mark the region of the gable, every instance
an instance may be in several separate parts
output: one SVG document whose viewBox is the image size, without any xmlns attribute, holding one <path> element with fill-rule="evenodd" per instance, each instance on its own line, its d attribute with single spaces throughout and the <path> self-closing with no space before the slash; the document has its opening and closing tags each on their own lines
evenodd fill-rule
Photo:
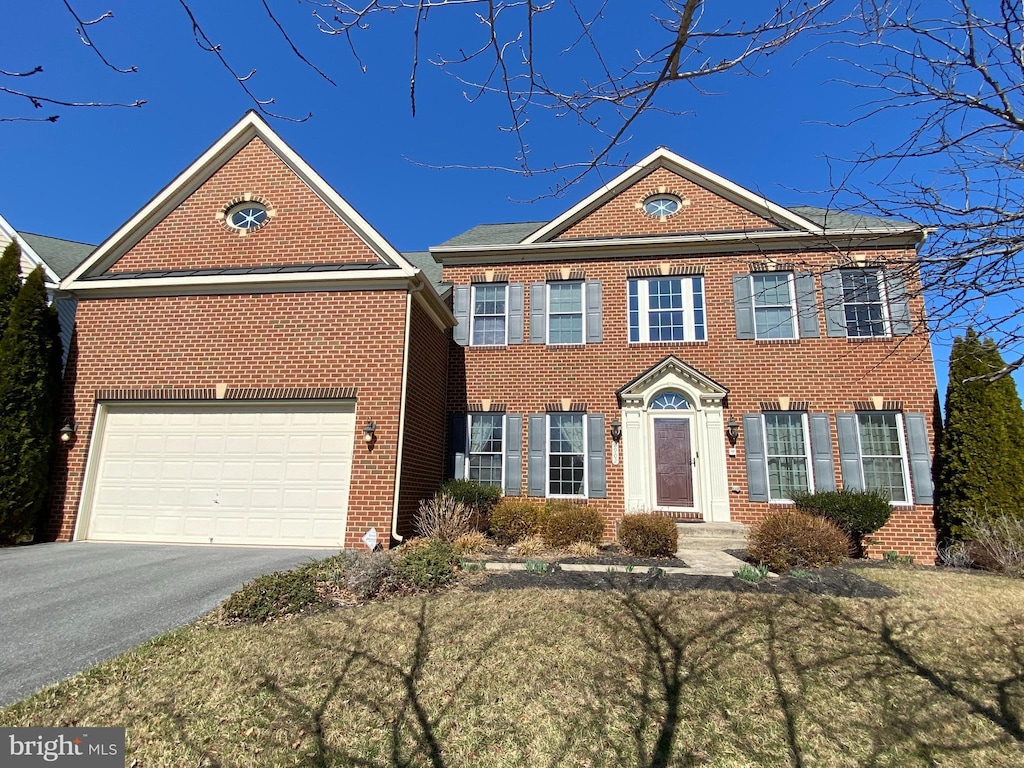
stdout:
<svg viewBox="0 0 1024 768">
<path fill-rule="evenodd" d="M 556 235 L 554 239 L 562 240 L 636 236 L 675 235 L 697 233 L 780 229 L 779 225 L 665 167 L 658 167 L 624 189 L 578 221 Z M 676 214 L 661 219 L 647 214 L 643 209 L 643 202 L 651 195 L 669 193 L 683 202 Z"/>
<path fill-rule="evenodd" d="M 255 136 L 165 216 L 107 270 L 108 275 L 135 272 L 230 268 L 253 268 L 287 265 L 337 264 L 373 264 L 381 261 L 375 251 L 324 202 L 259 136 Z M 244 236 L 224 223 L 223 214 L 231 206 L 248 196 L 264 204 L 276 213 L 266 226 Z"/>
</svg>

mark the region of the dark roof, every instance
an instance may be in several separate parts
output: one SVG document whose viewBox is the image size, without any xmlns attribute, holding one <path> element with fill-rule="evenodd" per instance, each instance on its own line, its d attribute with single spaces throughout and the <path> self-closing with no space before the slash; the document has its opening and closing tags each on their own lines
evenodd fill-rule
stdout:
<svg viewBox="0 0 1024 768">
<path fill-rule="evenodd" d="M 888 218 L 882 218 L 850 213 L 810 206 L 789 206 L 789 210 L 827 229 L 855 230 L 861 228 L 902 230 L 914 226 L 911 222 Z"/>
<path fill-rule="evenodd" d="M 495 224 L 481 224 L 443 243 L 438 247 L 447 247 L 501 245 L 517 244 L 549 222 L 543 221 L 528 222 Z"/>
<path fill-rule="evenodd" d="M 68 275 L 94 251 L 96 246 L 84 243 L 24 232 L 19 232 L 26 242 L 54 273 L 62 279 Z"/>
<path fill-rule="evenodd" d="M 433 257 L 429 252 L 423 251 L 413 251 L 400 254 L 414 267 L 421 270 L 436 290 L 440 293 L 443 289 L 442 278 L 442 265 L 435 261 Z"/>
<path fill-rule="evenodd" d="M 86 278 L 90 281 L 109 281 L 142 278 L 186 277 L 235 275 L 276 274 L 282 273 L 297 274 L 318 272 L 385 269 L 396 269 L 393 265 L 382 262 L 367 263 L 314 264 L 296 265 L 280 265 L 253 267 L 209 268 L 174 270 L 156 270 L 109 273 Z"/>
</svg>

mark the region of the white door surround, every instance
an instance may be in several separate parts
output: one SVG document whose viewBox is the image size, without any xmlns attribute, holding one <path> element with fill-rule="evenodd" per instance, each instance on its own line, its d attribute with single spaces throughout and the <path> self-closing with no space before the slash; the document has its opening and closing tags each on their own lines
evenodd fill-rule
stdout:
<svg viewBox="0 0 1024 768">
<path fill-rule="evenodd" d="M 667 512 L 696 511 L 708 522 L 730 522 L 730 516 L 722 399 L 729 393 L 726 388 L 674 357 L 670 356 L 618 391 L 622 410 L 622 442 L 626 513 L 650 512 L 662 509 Z M 654 430 L 654 418 L 676 419 L 681 418 L 689 420 L 693 468 L 694 507 L 690 509 L 658 506 Z M 675 408 L 652 408 L 655 399 L 668 392 L 677 395 Z M 664 398 L 657 404 L 664 405 Z"/>
</svg>

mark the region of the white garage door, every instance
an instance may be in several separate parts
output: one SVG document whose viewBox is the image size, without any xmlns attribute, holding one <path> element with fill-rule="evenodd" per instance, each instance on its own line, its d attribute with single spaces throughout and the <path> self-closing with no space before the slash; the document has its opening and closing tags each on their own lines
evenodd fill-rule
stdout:
<svg viewBox="0 0 1024 768">
<path fill-rule="evenodd" d="M 342 546 L 350 484 L 355 419 L 353 404 L 305 406 L 202 406 L 194 405 L 108 406 L 93 445 L 94 483 L 83 513 L 88 516 L 86 538 L 94 540 L 300 546 Z"/>
</svg>

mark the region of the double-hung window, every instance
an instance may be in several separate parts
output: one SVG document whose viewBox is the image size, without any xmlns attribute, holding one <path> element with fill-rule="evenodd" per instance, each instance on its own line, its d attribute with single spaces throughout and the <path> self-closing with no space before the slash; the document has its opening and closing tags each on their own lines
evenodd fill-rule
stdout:
<svg viewBox="0 0 1024 768">
<path fill-rule="evenodd" d="M 467 470 L 465 476 L 469 479 L 485 485 L 502 487 L 503 481 L 504 429 L 504 415 L 500 413 L 470 413 L 468 417 L 468 444 L 466 454 Z"/>
<path fill-rule="evenodd" d="M 547 496 L 578 497 L 586 496 L 586 454 L 585 415 L 581 413 L 549 413 L 547 419 L 547 447 L 548 475 Z"/>
<path fill-rule="evenodd" d="M 498 346 L 506 344 L 507 312 L 507 284 L 477 284 L 472 286 L 471 344 L 475 346 Z"/>
<path fill-rule="evenodd" d="M 552 282 L 547 284 L 548 296 L 548 316 L 547 320 L 548 336 L 547 343 L 552 345 L 561 344 L 583 344 L 585 336 L 585 287 L 582 281 L 572 282 Z"/>
<path fill-rule="evenodd" d="M 889 320 L 886 309 L 887 305 L 884 286 L 879 270 L 845 270 L 841 272 L 843 300 L 847 337 L 877 337 L 889 335 Z"/>
<path fill-rule="evenodd" d="M 689 342 L 706 340 L 705 306 L 702 276 L 630 279 L 628 286 L 629 342 Z"/>
<path fill-rule="evenodd" d="M 910 503 L 909 483 L 905 444 L 900 415 L 895 412 L 858 412 L 857 419 L 864 487 L 868 490 L 878 490 L 887 494 L 893 503 Z"/>
<path fill-rule="evenodd" d="M 767 412 L 763 414 L 764 428 L 765 452 L 767 463 L 769 501 L 791 501 L 795 494 L 811 492 L 813 488 L 810 454 L 810 446 L 806 414 L 799 412 Z"/>
<path fill-rule="evenodd" d="M 751 293 L 754 315 L 755 339 L 797 339 L 797 320 L 794 284 L 792 273 L 784 272 L 771 272 L 751 274 Z"/>
</svg>

